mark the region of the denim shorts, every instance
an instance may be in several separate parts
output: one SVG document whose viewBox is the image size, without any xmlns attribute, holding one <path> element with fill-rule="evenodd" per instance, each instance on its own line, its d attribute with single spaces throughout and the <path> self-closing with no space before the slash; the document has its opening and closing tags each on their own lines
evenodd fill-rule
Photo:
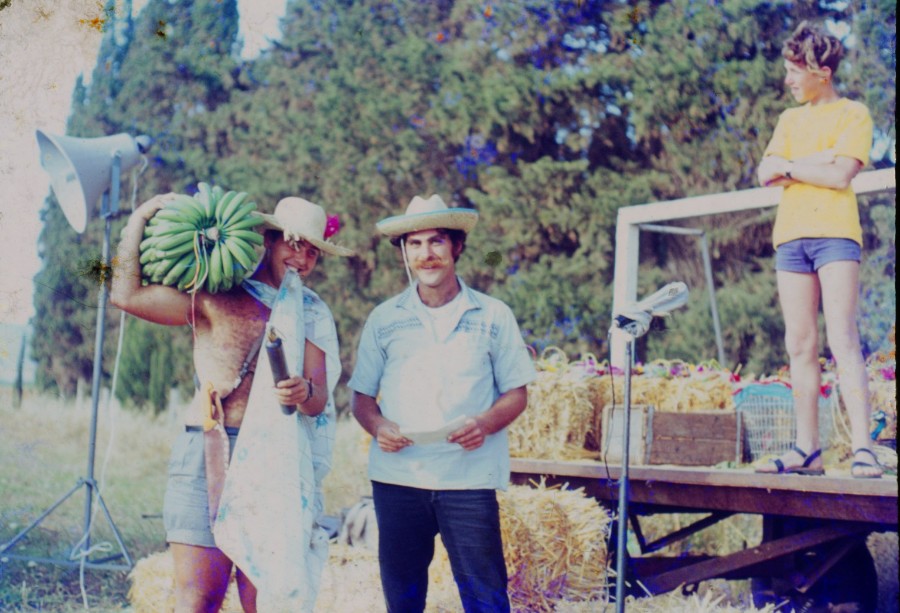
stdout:
<svg viewBox="0 0 900 613">
<path fill-rule="evenodd" d="M 837 261 L 854 261 L 859 262 L 861 258 L 861 248 L 859 244 L 851 239 L 841 238 L 802 238 L 783 243 L 776 248 L 775 266 L 776 270 L 781 271 L 800 273 L 813 273 L 826 264 Z"/>
<path fill-rule="evenodd" d="M 163 506 L 163 518 L 167 542 L 206 547 L 216 547 L 208 516 L 208 499 L 204 452 L 204 435 L 202 431 L 184 431 L 177 438 L 172 448 L 168 468 L 168 479 Z M 238 434 L 236 429 L 227 428 L 230 447 L 232 451 Z"/>
</svg>

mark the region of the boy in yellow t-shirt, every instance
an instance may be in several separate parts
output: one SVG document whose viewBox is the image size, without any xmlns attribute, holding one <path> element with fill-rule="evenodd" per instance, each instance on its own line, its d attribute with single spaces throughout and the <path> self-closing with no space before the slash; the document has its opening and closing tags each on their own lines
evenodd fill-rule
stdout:
<svg viewBox="0 0 900 613">
<path fill-rule="evenodd" d="M 878 478 L 884 472 L 871 448 L 867 376 L 862 356 L 856 319 L 862 236 L 856 198 L 849 184 L 869 159 L 873 130 L 870 114 L 864 105 L 839 97 L 832 81 L 844 52 L 839 40 L 803 21 L 783 46 L 785 83 L 800 106 L 783 112 L 757 171 L 760 184 L 784 186 L 772 236 L 776 249 L 776 279 L 785 325 L 785 342 L 789 357 L 797 425 L 797 442 L 788 453 L 757 468 L 757 472 L 774 473 L 824 474 L 818 437 L 818 397 L 820 386 L 817 316 L 820 297 L 823 307 L 828 341 L 838 367 L 838 374 L 851 425 L 854 454 L 851 472 L 855 478 Z"/>
</svg>

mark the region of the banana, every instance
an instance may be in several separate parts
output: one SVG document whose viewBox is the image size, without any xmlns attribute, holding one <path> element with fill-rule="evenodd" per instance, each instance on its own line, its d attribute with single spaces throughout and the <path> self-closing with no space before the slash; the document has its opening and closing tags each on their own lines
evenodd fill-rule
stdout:
<svg viewBox="0 0 900 613">
<path fill-rule="evenodd" d="M 255 203 L 248 203 L 236 212 L 224 229 L 226 233 L 232 230 L 248 230 L 257 226 L 263 222 L 263 218 L 254 212 L 256 207 Z"/>
<path fill-rule="evenodd" d="M 214 209 L 215 201 L 209 184 L 201 181 L 198 185 L 198 191 L 195 197 L 203 206 L 204 216 L 208 219 L 214 218 Z"/>
<path fill-rule="evenodd" d="M 233 230 L 228 232 L 228 237 L 240 239 L 253 245 L 261 246 L 264 242 L 263 236 L 255 231 L 245 230 Z"/>
<path fill-rule="evenodd" d="M 222 187 L 218 184 L 212 187 L 212 194 L 216 201 L 220 200 L 224 197 L 225 193 Z"/>
<path fill-rule="evenodd" d="M 154 261 L 147 264 L 141 266 L 141 272 L 142 278 L 148 280 L 152 279 L 153 274 L 156 268 L 159 263 L 158 261 Z"/>
<path fill-rule="evenodd" d="M 169 259 L 173 258 L 177 259 L 181 256 L 194 250 L 194 243 L 196 239 L 196 231 L 195 235 L 181 244 L 168 250 L 162 251 L 159 256 L 159 259 Z"/>
<path fill-rule="evenodd" d="M 179 291 L 183 291 L 187 289 L 191 284 L 194 278 L 195 260 L 192 260 L 188 267 L 186 268 L 181 277 L 178 281 L 177 288 Z"/>
<path fill-rule="evenodd" d="M 216 241 L 209 255 L 208 277 L 206 284 L 206 288 L 209 293 L 215 293 L 220 289 L 222 276 L 222 263 L 220 243 Z"/>
<path fill-rule="evenodd" d="M 139 259 L 140 264 L 143 265 L 160 259 L 158 256 L 158 250 L 151 248 L 149 248 L 141 252 Z"/>
<path fill-rule="evenodd" d="M 167 263 L 167 262 L 163 260 L 158 260 L 152 268 L 152 273 L 150 276 L 150 281 L 156 284 L 160 283 L 163 277 L 165 272 L 163 268 Z"/>
<path fill-rule="evenodd" d="M 191 265 L 193 261 L 193 254 L 189 253 L 176 260 L 174 265 L 170 268 L 163 278 L 162 281 L 163 285 L 174 285 Z"/>
<path fill-rule="evenodd" d="M 158 227 L 164 223 L 178 223 L 199 224 L 201 220 L 199 213 L 192 209 L 185 206 L 171 206 L 161 210 L 155 214 L 153 219 L 158 219 L 157 226 L 155 233 L 159 231 Z"/>
<path fill-rule="evenodd" d="M 175 266 L 180 260 L 177 256 L 176 258 L 164 259 L 160 259 L 154 269 L 152 277 L 160 279 L 158 280 L 164 284 L 168 284 L 163 280 L 166 276 Z"/>
<path fill-rule="evenodd" d="M 217 225 L 221 228 L 224 223 L 225 216 L 224 213 L 237 194 L 233 191 L 229 191 L 217 200 L 215 207 L 215 216 Z"/>
<path fill-rule="evenodd" d="M 139 245 L 139 251 L 142 253 L 146 251 L 154 248 L 159 239 L 154 236 L 143 239 Z"/>
<path fill-rule="evenodd" d="M 154 233 L 154 236 L 159 237 L 184 232 L 188 232 L 192 233 L 198 229 L 196 225 L 191 223 L 167 221 L 158 225 Z"/>
<path fill-rule="evenodd" d="M 247 192 L 239 192 L 225 204 L 222 207 L 222 217 L 221 221 L 224 226 L 226 226 L 235 213 L 243 204 L 247 197 Z"/>
<path fill-rule="evenodd" d="M 230 250 L 224 243 L 222 240 L 216 247 L 220 247 L 220 252 L 222 264 L 222 289 L 228 291 L 235 283 L 234 264 L 234 260 Z"/>
<path fill-rule="evenodd" d="M 190 289 L 191 293 L 195 293 L 203 287 L 208 277 L 208 255 L 205 251 L 201 249 L 198 268 L 198 273 L 193 283 L 193 287 Z"/>
<path fill-rule="evenodd" d="M 252 272 L 256 266 L 260 258 L 260 256 L 251 244 L 239 240 L 238 244 L 251 264 L 248 268 L 248 272 Z"/>
<path fill-rule="evenodd" d="M 247 252 L 244 251 L 244 244 L 242 241 L 229 237 L 225 239 L 225 246 L 229 249 L 234 260 L 246 270 L 251 271 L 255 263 L 255 259 L 250 257 Z"/>
<path fill-rule="evenodd" d="M 182 232 L 175 234 L 167 235 L 158 239 L 154 246 L 159 251 L 166 251 L 175 249 L 183 244 L 192 242 L 197 232 Z"/>
</svg>

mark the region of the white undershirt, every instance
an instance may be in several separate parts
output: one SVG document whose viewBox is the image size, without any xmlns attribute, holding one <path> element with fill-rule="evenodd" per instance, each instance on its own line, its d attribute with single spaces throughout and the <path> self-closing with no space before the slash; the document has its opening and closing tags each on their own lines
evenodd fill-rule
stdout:
<svg viewBox="0 0 900 613">
<path fill-rule="evenodd" d="M 433 332 L 436 340 L 440 341 L 446 339 L 456 326 L 459 320 L 458 312 L 463 303 L 461 298 L 462 292 L 458 292 L 456 296 L 447 303 L 438 307 L 429 307 L 423 303 L 425 313 L 431 321 Z"/>
</svg>

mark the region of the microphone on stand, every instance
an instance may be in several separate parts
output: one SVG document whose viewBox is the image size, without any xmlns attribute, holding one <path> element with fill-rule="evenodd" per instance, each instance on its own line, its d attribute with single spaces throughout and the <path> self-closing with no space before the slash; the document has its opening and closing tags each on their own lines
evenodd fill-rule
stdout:
<svg viewBox="0 0 900 613">
<path fill-rule="evenodd" d="M 610 330 L 610 334 L 625 335 L 625 368 L 624 395 L 625 406 L 622 433 L 622 471 L 620 477 L 618 502 L 616 568 L 616 613 L 624 613 L 625 586 L 628 520 L 629 456 L 632 362 L 635 339 L 649 332 L 653 317 L 666 315 L 671 311 L 687 303 L 688 289 L 684 282 L 674 282 L 668 284 L 643 300 L 625 305 L 613 315 L 614 326 Z"/>
<path fill-rule="evenodd" d="M 686 304 L 689 292 L 687 285 L 682 282 L 672 282 L 640 301 L 626 304 L 618 311 L 613 316 L 615 327 L 636 338 L 643 336 L 648 332 L 653 318 L 666 315 L 671 311 Z"/>
</svg>

